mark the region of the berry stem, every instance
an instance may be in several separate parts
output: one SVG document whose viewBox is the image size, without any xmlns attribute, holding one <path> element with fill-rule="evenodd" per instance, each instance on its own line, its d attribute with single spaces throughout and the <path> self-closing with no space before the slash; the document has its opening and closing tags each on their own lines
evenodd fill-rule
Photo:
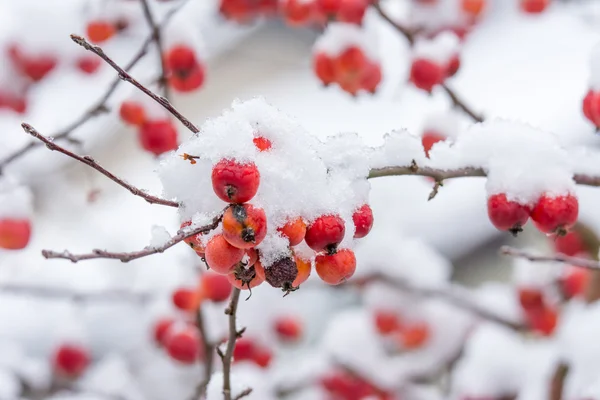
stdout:
<svg viewBox="0 0 600 400">
<path fill-rule="evenodd" d="M 121 82 L 121 78 L 117 77 L 109 86 L 106 91 L 93 106 L 64 128 L 51 135 L 54 140 L 63 139 L 79 144 L 79 141 L 70 137 L 73 132 L 86 123 L 97 116 L 106 113 L 109 109 L 106 104 Z M 12 162 L 27 154 L 35 148 L 39 147 L 42 144 L 36 141 L 32 141 L 12 153 L 0 161 L 0 176 L 5 167 Z M 154 41 L 152 33 L 144 42 L 136 54 L 131 60 L 123 69 L 129 71 L 141 61 L 147 53 L 149 47 Z M 160 25 L 161 30 L 165 26 L 186 1 L 170 10 L 166 15 Z"/>
<path fill-rule="evenodd" d="M 178 208 L 180 203 L 164 199 L 148 194 L 144 191 L 129 184 L 100 165 L 90 156 L 80 156 L 56 144 L 53 139 L 50 139 L 42 135 L 33 127 L 26 123 L 22 123 L 22 127 L 24 131 L 45 144 L 48 149 L 52 151 L 57 151 L 86 165 L 96 170 L 111 180 L 115 182 L 132 193 L 133 195 L 138 196 L 144 199 L 149 203 L 154 204 L 158 204 L 166 206 Z"/>
<path fill-rule="evenodd" d="M 134 78 L 122 68 L 104 52 L 102 48 L 91 44 L 84 38 L 71 33 L 71 39 L 77 44 L 99 56 L 117 72 L 120 79 L 125 81 L 131 84 L 150 97 L 164 108 L 180 121 L 185 127 L 194 133 L 199 133 L 199 129 L 176 109 L 166 98 L 156 94 Z"/>
<path fill-rule="evenodd" d="M 127 262 L 144 257 L 159 253 L 162 253 L 171 247 L 189 237 L 202 233 L 206 233 L 217 228 L 222 218 L 223 210 L 218 215 L 213 218 L 212 222 L 206 225 L 188 230 L 181 230 L 163 245 L 155 247 L 147 247 L 141 250 L 133 252 L 111 252 L 104 250 L 94 249 L 91 253 L 83 254 L 73 254 L 67 250 L 60 252 L 46 250 L 42 250 L 42 255 L 47 259 L 67 259 L 74 263 L 85 260 L 102 258 L 119 260 L 123 262 Z"/>
<path fill-rule="evenodd" d="M 549 256 L 539 255 L 507 246 L 503 246 L 500 250 L 501 254 L 519 258 L 524 258 L 532 262 L 558 262 L 593 270 L 600 270 L 600 262 L 584 258 L 569 256 L 562 254 L 557 254 Z"/>
</svg>

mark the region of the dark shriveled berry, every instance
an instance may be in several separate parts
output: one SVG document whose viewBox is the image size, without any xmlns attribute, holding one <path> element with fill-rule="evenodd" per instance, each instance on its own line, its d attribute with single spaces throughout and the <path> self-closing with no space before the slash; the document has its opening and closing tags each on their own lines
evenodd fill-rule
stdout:
<svg viewBox="0 0 600 400">
<path fill-rule="evenodd" d="M 298 274 L 298 268 L 293 258 L 286 257 L 277 261 L 268 268 L 265 269 L 266 280 L 272 287 L 281 288 L 286 292 L 289 292 L 295 290 L 292 285 Z"/>
</svg>

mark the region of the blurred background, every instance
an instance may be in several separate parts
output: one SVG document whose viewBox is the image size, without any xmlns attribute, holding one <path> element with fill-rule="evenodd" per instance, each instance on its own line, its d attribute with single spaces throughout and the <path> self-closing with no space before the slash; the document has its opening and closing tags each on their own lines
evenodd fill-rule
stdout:
<svg viewBox="0 0 600 400">
<path fill-rule="evenodd" d="M 127 263 L 98 259 L 79 264 L 42 258 L 41 249 L 83 252 L 96 248 L 127 252 L 145 247 L 162 228 L 174 236 L 181 222 L 175 210 L 146 203 L 84 165 L 39 145 L 13 158 L 33 139 L 22 131 L 20 122 L 32 124 L 42 135 L 53 137 L 68 131 L 68 139 L 60 142 L 78 154 L 88 154 L 109 170 L 134 185 L 160 196 L 162 186 L 155 172 L 161 157 L 140 145 L 139 131 L 119 117 L 122 102 L 132 100 L 146 104 L 147 112 L 170 118 L 127 83 L 120 83 L 104 104 L 100 102 L 117 75 L 113 69 L 71 41 L 70 33 L 89 37 L 91 24 L 106 21 L 121 26 L 99 45 L 122 67 L 134 58 L 151 33 L 140 0 L 1 0 L 0 5 L 0 107 L 0 218 L 23 217 L 31 223 L 31 238 L 23 250 L 0 249 L 0 399 L 192 399 L 204 375 L 203 362 L 180 363 L 154 342 L 157 320 L 182 314 L 172 302 L 174 290 L 196 285 L 203 261 L 182 244 L 167 252 Z M 147 0 L 156 21 L 171 18 L 162 30 L 165 47 L 181 41 L 192 48 L 203 67 L 204 79 L 200 88 L 187 92 L 170 90 L 170 102 L 196 125 L 217 116 L 236 99 L 248 100 L 260 95 L 321 139 L 342 132 L 357 132 L 367 145 L 381 145 L 385 133 L 403 128 L 418 136 L 435 124 L 459 131 L 472 122 L 458 110 L 439 87 L 430 94 L 409 84 L 412 54 L 409 42 L 370 6 L 361 24 L 375 38 L 367 51 L 376 53 L 383 77 L 374 94 L 363 92 L 354 97 L 335 84 L 325 88 L 313 70 L 313 46 L 324 30 L 318 23 L 292 27 L 281 12 L 267 17 L 256 14 L 239 23 L 223 13 L 221 0 Z M 255 389 L 248 399 L 426 399 L 451 398 L 446 388 L 453 375 L 426 374 L 455 356 L 457 344 L 430 349 L 419 355 L 367 355 L 373 347 L 361 319 L 355 319 L 347 310 L 371 309 L 377 287 L 364 293 L 324 286 L 313 273 L 305 287 L 287 297 L 265 285 L 256 288 L 248 302 L 243 292 L 238 326 L 247 326 L 247 335 L 270 349 L 271 362 L 237 362 L 233 369 L 242 383 Z M 468 106 L 488 119 L 500 118 L 523 122 L 557 135 L 562 146 L 597 147 L 595 128 L 584 118 L 581 103 L 590 86 L 590 56 L 600 37 L 600 3 L 596 1 L 553 1 L 542 13 L 525 13 L 517 0 L 488 0 L 460 46 L 460 71 L 446 82 Z M 551 242 L 530 226 L 517 239 L 496 230 L 487 218 L 485 181 L 479 177 L 448 181 L 433 200 L 427 201 L 432 185 L 425 177 L 383 177 L 371 182 L 370 202 L 375 222 L 373 233 L 385 228 L 385 235 L 396 235 L 401 258 L 388 261 L 401 270 L 421 269 L 426 283 L 450 280 L 474 289 L 509 316 L 518 315 L 518 301 L 507 295 L 513 274 L 510 259 L 497 254 L 503 244 L 550 250 Z M 443 300 L 410 300 L 408 293 L 395 300 L 451 326 L 445 334 L 457 343 L 472 327 L 473 315 L 458 307 L 446 310 Z M 343 363 L 386 392 L 351 389 L 352 395 L 333 394 L 317 382 L 345 352 L 355 353 Z M 88 351 L 90 363 L 76 378 L 56 374 L 56 351 L 69 342 Z M 149 46 L 145 55 L 129 73 L 156 91 L 161 73 L 161 59 L 154 44 Z M 597 189 L 579 188 L 580 221 L 600 233 L 600 214 L 596 213 Z M 224 302 L 202 305 L 209 336 L 217 342 L 227 331 Z M 379 5 L 399 23 L 409 26 L 424 1 L 388 0 Z M 302 337 L 292 344 L 281 340 L 272 328 L 276 319 L 291 316 L 302 325 Z M 479 390 L 478 398 L 454 393 L 455 398 L 480 400 L 516 398 L 508 377 L 502 390 Z M 438 0 L 445 5 L 431 11 L 440 25 L 452 22 L 461 1 Z M 180 144 L 192 134 L 172 118 Z M 81 124 L 76 122 L 100 104 L 101 110 Z M 551 365 L 549 352 L 533 363 Z M 534 390 L 528 399 L 547 398 Z"/>
</svg>

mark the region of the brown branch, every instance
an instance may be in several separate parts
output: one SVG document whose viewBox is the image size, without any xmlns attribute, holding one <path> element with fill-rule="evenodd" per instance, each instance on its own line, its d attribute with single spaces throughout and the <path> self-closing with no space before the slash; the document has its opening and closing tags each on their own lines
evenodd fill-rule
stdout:
<svg viewBox="0 0 600 400">
<path fill-rule="evenodd" d="M 187 228 L 178 231 L 178 233 L 165 243 L 163 245 L 154 247 L 150 246 L 138 251 L 130 252 L 111 252 L 104 250 L 94 249 L 91 253 L 83 254 L 73 254 L 66 250 L 61 252 L 46 250 L 42 250 L 42 255 L 47 259 L 67 259 L 75 263 L 85 260 L 102 258 L 119 260 L 123 262 L 127 262 L 154 254 L 161 253 L 187 238 L 202 233 L 207 233 L 217 228 L 222 218 L 224 210 L 213 218 L 212 222 L 207 225 L 191 229 Z"/>
<path fill-rule="evenodd" d="M 216 347 L 216 345 L 210 342 L 208 338 L 203 315 L 202 306 L 200 305 L 196 312 L 196 325 L 200 333 L 201 346 L 204 350 L 204 378 L 197 386 L 191 400 L 197 400 L 203 398 L 206 393 L 206 389 L 210 381 L 212 375 L 213 367 L 214 352 Z"/>
<path fill-rule="evenodd" d="M 127 183 L 123 180 L 107 170 L 96 162 L 91 156 L 80 156 L 58 145 L 52 140 L 42 135 L 32 126 L 26 123 L 22 123 L 22 128 L 30 135 L 44 143 L 49 150 L 53 151 L 57 151 L 86 165 L 96 170 L 108 178 L 129 191 L 134 195 L 142 198 L 149 203 L 179 208 L 179 203 L 173 201 L 164 199 L 148 194 L 144 191 L 133 186 Z"/>
<path fill-rule="evenodd" d="M 95 104 L 67 126 L 49 136 L 54 140 L 63 139 L 75 141 L 69 137 L 74 131 L 95 117 L 109 111 L 106 104 L 121 82 L 121 78 L 117 76 L 111 83 L 104 94 L 98 100 Z M 4 159 L 0 161 L 0 175 L 7 165 L 19 158 L 27 154 L 35 148 L 41 146 L 41 142 L 33 141 L 15 151 Z M 128 71 L 135 67 L 146 54 L 149 47 L 154 41 L 154 34 L 151 34 L 144 42 L 136 54 L 126 65 L 123 69 Z M 165 16 L 159 27 L 159 30 L 166 26 L 175 13 L 187 2 L 183 2 L 169 11 Z"/>
<path fill-rule="evenodd" d="M 533 262 L 555 262 L 566 263 L 571 265 L 589 269 L 592 270 L 600 270 L 600 262 L 584 258 L 568 256 L 561 254 L 557 254 L 549 256 L 539 255 L 532 253 L 507 246 L 503 246 L 500 250 L 501 254 L 519 258 L 524 258 Z"/>
<path fill-rule="evenodd" d="M 225 311 L 225 313 L 229 318 L 229 335 L 225 354 L 217 347 L 217 351 L 222 360 L 223 368 L 223 390 L 224 400 L 234 400 L 248 395 L 250 392 L 244 394 L 248 389 L 236 397 L 232 397 L 231 388 L 231 367 L 236 340 L 241 337 L 245 329 L 238 331 L 236 325 L 236 317 L 241 290 L 237 288 L 234 288 L 232 293 L 230 302 L 228 307 Z"/>
<path fill-rule="evenodd" d="M 358 286 L 362 286 L 366 283 L 375 281 L 389 284 L 403 291 L 411 293 L 418 296 L 442 298 L 458 308 L 465 310 L 483 319 L 497 323 L 516 331 L 527 331 L 528 327 L 524 324 L 520 322 L 508 319 L 479 304 L 468 292 L 459 286 L 451 285 L 447 287 L 423 287 L 415 286 L 404 280 L 379 274 L 375 274 L 358 280 L 350 280 L 347 284 L 354 284 Z"/>
<path fill-rule="evenodd" d="M 232 399 L 235 400 L 239 400 L 251 394 L 253 390 L 252 388 L 247 388 L 239 394 Z"/>
<path fill-rule="evenodd" d="M 458 96 L 454 91 L 454 90 L 449 87 L 445 84 L 442 85 L 443 90 L 447 93 L 451 100 L 454 107 L 461 109 L 465 113 L 476 122 L 480 123 L 484 121 L 484 117 L 473 110 L 461 99 Z"/>
<path fill-rule="evenodd" d="M 30 296 L 49 299 L 63 299 L 78 302 L 103 302 L 120 301 L 145 303 L 151 300 L 155 296 L 151 293 L 135 293 L 124 290 L 111 290 L 84 292 L 76 292 L 58 288 L 38 286 L 28 286 L 13 284 L 4 284 L 0 286 L 0 294 L 19 295 Z"/>
<path fill-rule="evenodd" d="M 152 92 L 152 91 L 135 79 L 107 55 L 105 53 L 99 46 L 92 45 L 84 38 L 73 33 L 70 38 L 77 44 L 99 56 L 116 71 L 118 72 L 120 79 L 121 79 L 131 84 L 153 99 L 173 115 L 188 129 L 194 133 L 198 133 L 199 129 L 195 125 L 179 112 L 176 108 L 172 106 L 169 100 Z"/>
<path fill-rule="evenodd" d="M 161 68 L 161 75 L 158 82 L 163 91 L 163 94 L 166 99 L 170 99 L 169 92 L 169 88 L 167 84 L 167 68 L 164 56 L 164 49 L 162 37 L 161 28 L 156 22 L 149 5 L 148 0 L 141 0 L 141 2 L 145 18 L 151 31 L 151 36 L 156 45 L 156 47 L 159 57 Z"/>
<path fill-rule="evenodd" d="M 566 378 L 569 371 L 569 366 L 561 362 L 557 367 L 551 381 L 549 395 L 549 400 L 563 400 L 563 390 Z"/>
<path fill-rule="evenodd" d="M 414 45 L 415 41 L 415 32 L 414 32 L 398 23 L 391 18 L 383 9 L 379 1 L 375 1 L 372 6 L 382 18 L 405 37 L 408 41 L 411 47 Z"/>
</svg>

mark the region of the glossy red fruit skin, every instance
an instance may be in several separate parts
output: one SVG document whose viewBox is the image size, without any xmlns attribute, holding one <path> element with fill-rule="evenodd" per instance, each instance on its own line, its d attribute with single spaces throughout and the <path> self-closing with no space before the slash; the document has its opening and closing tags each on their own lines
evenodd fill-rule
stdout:
<svg viewBox="0 0 600 400">
<path fill-rule="evenodd" d="M 368 204 L 364 204 L 354 212 L 352 217 L 354 222 L 355 230 L 354 238 L 362 238 L 366 236 L 371 231 L 373 224 L 374 220 L 372 210 Z"/>
<path fill-rule="evenodd" d="M 559 235 L 565 235 L 568 231 L 577 221 L 579 206 L 577 198 L 570 194 L 553 197 L 547 195 L 542 195 L 532 210 L 531 217 L 536 227 L 542 232 L 548 234 L 555 233 Z"/>
<path fill-rule="evenodd" d="M 312 249 L 318 252 L 334 250 L 343 239 L 345 235 L 345 224 L 343 219 L 336 215 L 325 215 L 318 218 L 309 225 L 306 232 L 305 239 L 306 244 Z"/>
<path fill-rule="evenodd" d="M 429 153 L 435 143 L 446 140 L 445 136 L 436 132 L 431 131 L 427 131 L 423 133 L 421 141 L 427 158 L 429 158 Z"/>
<path fill-rule="evenodd" d="M 184 243 L 185 243 L 199 255 L 199 256 L 204 257 L 205 250 L 205 246 L 202 241 L 203 233 L 198 234 L 184 239 Z M 189 226 L 193 223 L 190 221 L 186 221 L 181 224 L 180 229 L 184 229 L 184 228 Z"/>
<path fill-rule="evenodd" d="M 194 91 L 200 88 L 203 84 L 205 80 L 205 74 L 203 66 L 198 65 L 197 67 L 187 70 L 176 70 L 173 74 L 169 76 L 168 81 L 170 86 L 174 89 L 179 92 L 186 93 Z"/>
<path fill-rule="evenodd" d="M 207 299 L 214 302 L 222 302 L 227 300 L 231 294 L 232 290 L 232 286 L 226 276 L 209 271 L 206 271 L 200 278 L 199 289 L 203 298 Z"/>
<path fill-rule="evenodd" d="M 522 11 L 526 13 L 534 14 L 538 14 L 542 12 L 547 8 L 549 4 L 549 0 L 521 0 L 520 6 Z"/>
<path fill-rule="evenodd" d="M 487 204 L 488 215 L 491 222 L 498 230 L 511 232 L 515 235 L 522 230 L 522 228 L 528 221 L 531 211 L 527 205 L 523 205 L 513 201 L 509 201 L 504 193 L 491 195 L 488 199 Z"/>
<path fill-rule="evenodd" d="M 241 338 L 236 340 L 234 349 L 233 354 L 234 362 L 237 362 L 247 360 L 251 360 L 254 355 L 256 351 L 257 347 L 254 341 L 250 339 L 246 338 Z"/>
<path fill-rule="evenodd" d="M 19 250 L 23 249 L 28 245 L 31 235 L 31 225 L 28 219 L 0 219 L 0 249 L 11 250 Z"/>
<path fill-rule="evenodd" d="M 222 233 L 224 238 L 233 246 L 242 249 L 250 249 L 260 244 L 265 237 L 267 232 L 267 219 L 266 214 L 262 208 L 247 204 L 234 204 L 229 207 L 223 215 L 222 224 Z"/>
<path fill-rule="evenodd" d="M 297 218 L 287 222 L 284 226 L 277 228 L 280 233 L 290 241 L 290 245 L 293 246 L 300 244 L 305 237 L 307 227 L 302 218 Z"/>
<path fill-rule="evenodd" d="M 86 74 L 90 75 L 95 73 L 100 67 L 102 63 L 101 59 L 95 55 L 93 56 L 83 56 L 78 59 L 76 64 L 78 69 Z"/>
<path fill-rule="evenodd" d="M 174 46 L 166 55 L 165 61 L 168 71 L 168 78 L 170 86 L 180 92 L 191 92 L 201 87 L 205 79 L 204 66 L 197 60 L 196 53 L 190 47 L 183 45 Z"/>
<path fill-rule="evenodd" d="M 172 295 L 172 301 L 175 306 L 179 309 L 183 311 L 192 311 L 196 309 L 198 301 L 197 294 L 195 290 L 187 288 L 178 288 Z"/>
<path fill-rule="evenodd" d="M 193 364 L 198 359 L 201 354 L 199 344 L 198 336 L 199 336 L 198 332 L 190 328 L 188 328 L 168 335 L 165 340 L 165 345 L 167 352 L 171 358 L 183 364 Z"/>
<path fill-rule="evenodd" d="M 415 59 L 412 64 L 410 74 L 410 80 L 416 87 L 429 92 L 437 85 L 443 83 L 445 75 L 444 68 L 432 61 L 425 59 Z"/>
<path fill-rule="evenodd" d="M 241 261 L 245 253 L 243 249 L 240 249 L 233 246 L 221 235 L 217 235 L 210 239 L 206 247 L 205 255 L 206 261 L 210 268 L 215 272 L 219 274 L 226 275 L 232 272 L 240 261 Z"/>
<path fill-rule="evenodd" d="M 221 200 L 231 203 L 244 203 L 252 199 L 256 194 L 258 190 L 260 182 L 260 174 L 257 167 L 254 163 L 240 163 L 234 160 L 228 159 L 223 159 L 214 166 L 212 172 L 212 183 L 214 192 Z"/>
<path fill-rule="evenodd" d="M 562 254 L 569 256 L 582 256 L 586 255 L 587 251 L 587 247 L 582 238 L 580 234 L 576 231 L 572 230 L 567 233 L 566 235 L 562 236 L 555 235 L 550 237 L 555 251 Z"/>
<path fill-rule="evenodd" d="M 155 342 L 160 346 L 164 345 L 165 338 L 167 337 L 169 329 L 172 327 L 175 322 L 175 320 L 171 318 L 161 318 L 155 323 L 153 333 L 153 337 Z"/>
<path fill-rule="evenodd" d="M 145 150 L 157 155 L 159 155 L 169 151 L 176 150 L 178 146 L 177 130 L 171 122 L 167 120 L 165 121 L 147 121 L 140 127 L 139 134 L 139 139 L 142 146 Z"/>
<path fill-rule="evenodd" d="M 128 124 L 135 126 L 142 126 L 146 121 L 146 114 L 143 105 L 138 102 L 134 101 L 125 101 L 120 105 L 119 113 L 121 120 Z"/>
<path fill-rule="evenodd" d="M 67 378 L 74 379 L 80 376 L 87 368 L 90 361 L 90 357 L 87 351 L 84 347 L 74 344 L 62 344 L 57 350 L 54 355 L 53 364 L 56 373 Z"/>
<path fill-rule="evenodd" d="M 294 342 L 300 339 L 303 332 L 303 328 L 302 324 L 298 319 L 291 316 L 283 316 L 276 319 L 275 324 L 275 331 L 277 334 L 279 339 L 285 342 Z"/>
<path fill-rule="evenodd" d="M 318 275 L 325 283 L 332 285 L 337 285 L 343 283 L 353 275 L 356 269 L 356 259 L 353 251 L 348 249 L 337 250 L 336 254 L 318 254 L 315 260 L 315 268 Z"/>
</svg>

